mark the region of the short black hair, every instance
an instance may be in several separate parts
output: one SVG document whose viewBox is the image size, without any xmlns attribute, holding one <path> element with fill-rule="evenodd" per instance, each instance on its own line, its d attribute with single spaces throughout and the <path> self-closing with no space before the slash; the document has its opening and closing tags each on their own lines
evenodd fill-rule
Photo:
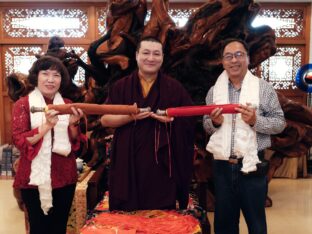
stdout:
<svg viewBox="0 0 312 234">
<path fill-rule="evenodd" d="M 61 60 L 55 57 L 44 55 L 34 62 L 30 70 L 29 71 L 28 79 L 30 84 L 35 87 L 38 85 L 38 75 L 40 71 L 49 69 L 58 71 L 61 75 L 61 83 L 60 88 L 59 90 L 61 94 L 64 94 L 64 91 L 69 87 L 70 81 L 70 77 L 68 71 L 61 61 Z"/>
<path fill-rule="evenodd" d="M 143 41 L 147 41 L 154 42 L 158 43 L 162 45 L 162 49 L 163 51 L 163 46 L 160 40 L 154 37 L 150 36 L 146 37 L 141 38 L 137 45 L 136 51 L 138 52 L 141 46 L 141 44 Z"/>
<path fill-rule="evenodd" d="M 245 49 L 247 53 L 248 56 L 249 54 L 249 47 L 247 43 L 243 40 L 239 38 L 229 38 L 225 40 L 222 43 L 221 51 L 220 55 L 222 59 L 224 51 L 224 50 L 227 45 L 233 42 L 237 42 L 241 44 L 242 44 Z"/>
</svg>

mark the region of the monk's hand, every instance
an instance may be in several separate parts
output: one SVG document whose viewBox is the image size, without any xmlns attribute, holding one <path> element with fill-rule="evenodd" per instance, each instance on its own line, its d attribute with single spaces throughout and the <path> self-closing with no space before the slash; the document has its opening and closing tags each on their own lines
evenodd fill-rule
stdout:
<svg viewBox="0 0 312 234">
<path fill-rule="evenodd" d="M 153 114 L 152 112 L 151 117 L 159 121 L 164 123 L 171 122 L 175 119 L 172 117 L 160 115 L 158 115 L 154 113 Z"/>
<path fill-rule="evenodd" d="M 137 114 L 131 115 L 130 115 L 133 120 L 141 120 L 147 118 L 151 116 L 152 112 L 142 112 Z"/>
<path fill-rule="evenodd" d="M 215 125 L 213 126 L 221 126 L 224 120 L 224 118 L 222 114 L 222 110 L 224 109 L 220 108 L 216 108 L 214 109 L 213 109 L 210 115 L 210 119 L 211 119 L 213 124 Z"/>
<path fill-rule="evenodd" d="M 236 111 L 240 113 L 241 113 L 241 118 L 242 116 L 243 121 L 251 126 L 254 126 L 256 122 L 256 109 L 251 106 L 252 105 L 248 103 L 245 105 L 239 104 L 241 105 L 237 108 L 235 108 Z"/>
<path fill-rule="evenodd" d="M 58 120 L 58 116 L 57 116 L 59 112 L 55 110 L 49 110 L 45 112 L 46 124 L 51 128 L 52 128 L 57 124 Z"/>
<path fill-rule="evenodd" d="M 69 125 L 75 125 L 79 124 L 80 120 L 84 115 L 83 111 L 79 108 L 76 109 L 75 107 L 71 107 L 72 113 L 70 116 L 69 121 Z"/>
</svg>

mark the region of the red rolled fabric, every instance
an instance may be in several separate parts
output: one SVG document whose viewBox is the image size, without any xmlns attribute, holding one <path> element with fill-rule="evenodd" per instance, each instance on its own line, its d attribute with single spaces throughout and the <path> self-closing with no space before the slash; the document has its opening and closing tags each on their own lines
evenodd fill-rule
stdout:
<svg viewBox="0 0 312 234">
<path fill-rule="evenodd" d="M 44 108 L 41 108 L 31 107 L 31 112 L 44 111 L 46 111 L 51 109 L 61 112 L 58 114 L 72 114 L 72 112 L 71 107 L 80 108 L 85 114 L 89 115 L 93 115 L 114 114 L 136 114 L 140 112 L 140 109 L 135 105 L 108 105 L 104 104 L 100 105 L 100 104 L 78 103 L 70 103 L 72 104 L 67 104 L 53 105 L 51 104 Z"/>
<path fill-rule="evenodd" d="M 220 108 L 224 109 L 222 111 L 223 114 L 233 114 L 238 112 L 234 109 L 240 106 L 238 105 L 240 104 L 225 104 L 223 105 L 211 105 L 193 106 L 189 106 L 172 108 L 168 108 L 166 111 L 167 116 L 173 117 L 186 116 L 208 115 L 212 112 L 212 110 L 216 108 Z"/>
</svg>

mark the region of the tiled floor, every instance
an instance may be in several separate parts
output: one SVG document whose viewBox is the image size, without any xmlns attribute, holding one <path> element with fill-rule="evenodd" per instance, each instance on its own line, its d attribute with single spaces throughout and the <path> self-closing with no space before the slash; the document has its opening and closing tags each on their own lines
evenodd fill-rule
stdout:
<svg viewBox="0 0 312 234">
<path fill-rule="evenodd" d="M 13 195 L 12 182 L 12 180 L 7 180 L 1 179 L 0 182 L 0 233 L 3 234 L 24 234 L 25 232 L 25 228 L 24 215 L 22 211 L 18 208 L 16 201 Z"/>
<path fill-rule="evenodd" d="M 269 189 L 269 193 L 273 201 L 273 207 L 267 209 L 268 234 L 312 234 L 312 227 L 311 223 L 312 219 L 312 178 L 308 179 L 273 179 L 270 184 Z M 24 234 L 24 217 L 22 212 L 18 208 L 12 192 L 12 180 L 0 180 L 0 234 Z M 241 234 L 248 234 L 247 229 L 243 217 L 241 223 Z M 212 224 L 213 222 L 213 213 L 209 213 L 209 219 Z"/>
<path fill-rule="evenodd" d="M 312 219 L 312 178 L 307 179 L 274 179 L 270 182 L 269 189 L 269 195 L 273 201 L 273 207 L 266 209 L 267 222 L 268 228 L 268 234 L 312 234 L 312 227 L 311 223 Z M 247 226 L 244 219 L 241 214 L 240 230 L 240 234 L 248 234 Z M 213 223 L 213 213 L 209 213 L 209 220 L 212 225 Z"/>
</svg>

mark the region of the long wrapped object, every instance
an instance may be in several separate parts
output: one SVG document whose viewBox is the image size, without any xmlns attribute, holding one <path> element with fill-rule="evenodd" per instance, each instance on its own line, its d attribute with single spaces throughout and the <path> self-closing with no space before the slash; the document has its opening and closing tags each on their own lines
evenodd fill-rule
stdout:
<svg viewBox="0 0 312 234">
<path fill-rule="evenodd" d="M 40 112 L 49 110 L 53 109 L 54 110 L 59 111 L 59 114 L 72 114 L 71 106 L 77 109 L 80 108 L 85 114 L 90 115 L 117 114 L 115 115 L 122 114 L 136 114 L 140 112 L 147 111 L 149 111 L 148 110 L 137 108 L 137 106 L 135 105 L 108 105 L 104 104 L 100 105 L 100 104 L 78 103 L 69 103 L 71 104 L 66 104 L 54 105 L 50 104 L 45 107 L 31 107 L 31 112 Z"/>
<path fill-rule="evenodd" d="M 240 106 L 238 105 L 240 104 L 226 104 L 222 105 L 212 105 L 192 106 L 187 106 L 181 107 L 169 108 L 163 111 L 158 109 L 157 114 L 162 115 L 166 115 L 171 117 L 188 116 L 208 115 L 216 108 L 222 108 L 222 113 L 225 114 L 233 114 L 238 112 L 234 109 Z"/>
</svg>

